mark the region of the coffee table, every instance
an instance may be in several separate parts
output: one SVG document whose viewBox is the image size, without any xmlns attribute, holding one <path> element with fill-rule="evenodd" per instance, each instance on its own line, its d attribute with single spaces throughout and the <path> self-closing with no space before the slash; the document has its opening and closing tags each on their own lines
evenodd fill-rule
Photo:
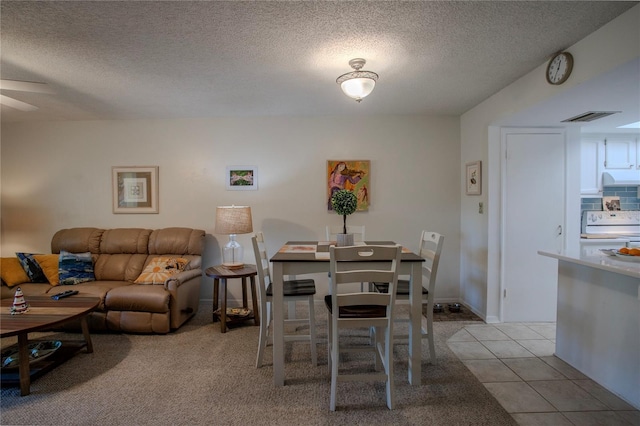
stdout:
<svg viewBox="0 0 640 426">
<path fill-rule="evenodd" d="M 87 322 L 87 315 L 98 307 L 100 299 L 95 297 L 83 297 L 73 296 L 53 301 L 49 296 L 30 296 L 24 298 L 29 305 L 29 312 L 17 315 L 10 315 L 10 309 L 13 304 L 13 298 L 1 299 L 0 304 L 0 337 L 18 336 L 19 372 L 19 383 L 22 396 L 29 394 L 31 378 L 40 376 L 68 359 L 82 348 L 86 348 L 86 353 L 92 353 L 93 349 Z M 28 333 L 49 330 L 72 320 L 79 320 L 84 338 L 84 342 L 78 341 L 62 342 L 62 346 L 52 355 L 45 360 L 36 368 L 35 364 L 41 361 L 34 361 L 34 369 L 30 366 L 28 347 Z M 2 369 L 2 385 L 14 383 L 15 373 L 11 374 L 7 369 Z"/>
</svg>

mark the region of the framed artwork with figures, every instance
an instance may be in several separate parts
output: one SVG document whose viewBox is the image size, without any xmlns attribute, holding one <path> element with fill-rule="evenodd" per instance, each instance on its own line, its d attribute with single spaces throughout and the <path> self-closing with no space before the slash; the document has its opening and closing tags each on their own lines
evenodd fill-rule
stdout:
<svg viewBox="0 0 640 426">
<path fill-rule="evenodd" d="M 367 211 L 370 204 L 370 160 L 328 160 L 326 172 L 327 174 L 327 205 L 328 211 L 332 212 L 331 199 L 335 192 L 342 189 L 346 189 L 355 193 L 357 197 L 357 211 Z"/>
<path fill-rule="evenodd" d="M 481 165 L 481 161 L 475 161 L 473 162 L 466 163 L 466 195 L 481 195 L 482 186 Z"/>
</svg>

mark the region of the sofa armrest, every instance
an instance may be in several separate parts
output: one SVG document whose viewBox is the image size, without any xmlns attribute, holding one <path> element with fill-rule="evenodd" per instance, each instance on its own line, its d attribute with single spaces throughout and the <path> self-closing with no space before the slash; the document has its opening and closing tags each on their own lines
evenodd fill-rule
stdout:
<svg viewBox="0 0 640 426">
<path fill-rule="evenodd" d="M 198 269 L 192 269 L 180 272 L 180 273 L 173 275 L 166 280 L 164 284 L 165 289 L 171 292 L 174 291 L 184 283 L 194 278 L 201 277 L 202 273 L 202 269 L 196 268 Z"/>
</svg>

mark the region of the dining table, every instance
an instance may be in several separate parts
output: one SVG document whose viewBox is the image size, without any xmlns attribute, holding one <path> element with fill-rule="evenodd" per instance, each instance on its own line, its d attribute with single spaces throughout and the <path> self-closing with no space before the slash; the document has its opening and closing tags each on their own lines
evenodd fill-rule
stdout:
<svg viewBox="0 0 640 426">
<path fill-rule="evenodd" d="M 273 320 L 273 377 L 275 386 L 285 386 L 284 322 L 284 315 L 285 307 L 283 295 L 283 282 L 285 276 L 291 276 L 318 273 L 328 273 L 330 268 L 330 254 L 329 247 L 336 243 L 328 241 L 287 241 L 270 260 L 273 266 L 272 298 Z M 421 367 L 422 353 L 421 349 L 422 295 L 422 263 L 426 260 L 403 246 L 398 272 L 402 275 L 410 275 L 410 293 L 409 300 L 410 306 L 408 366 L 408 380 L 411 385 L 421 385 Z M 396 245 L 394 241 L 366 241 L 355 244 L 367 245 Z M 369 263 L 373 261 L 365 261 L 361 263 Z"/>
</svg>

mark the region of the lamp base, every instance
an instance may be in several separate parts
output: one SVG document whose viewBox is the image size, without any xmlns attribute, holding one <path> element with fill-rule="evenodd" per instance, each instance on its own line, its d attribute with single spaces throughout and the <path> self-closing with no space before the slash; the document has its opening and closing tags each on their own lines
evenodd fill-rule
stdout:
<svg viewBox="0 0 640 426">
<path fill-rule="evenodd" d="M 222 266 L 227 269 L 233 270 L 238 269 L 240 269 L 244 267 L 244 263 L 240 263 L 237 262 L 233 263 L 223 263 Z"/>
</svg>

